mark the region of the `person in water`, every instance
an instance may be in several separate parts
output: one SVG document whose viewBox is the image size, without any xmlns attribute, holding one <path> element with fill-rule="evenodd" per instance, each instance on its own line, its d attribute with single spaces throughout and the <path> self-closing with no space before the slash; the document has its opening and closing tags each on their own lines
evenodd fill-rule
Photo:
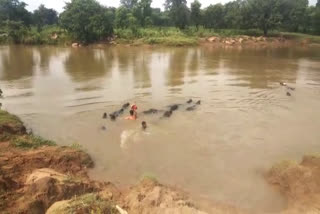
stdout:
<svg viewBox="0 0 320 214">
<path fill-rule="evenodd" d="M 130 116 L 129 116 L 124 119 L 129 120 L 136 120 L 137 118 L 135 113 L 134 110 L 130 110 Z"/>
<path fill-rule="evenodd" d="M 142 129 L 145 131 L 147 128 L 147 124 L 144 120 L 142 123 Z"/>
<path fill-rule="evenodd" d="M 133 104 L 131 107 L 131 111 L 132 109 L 134 113 L 136 118 L 138 118 L 138 116 L 137 112 L 138 108 L 136 104 Z"/>
</svg>

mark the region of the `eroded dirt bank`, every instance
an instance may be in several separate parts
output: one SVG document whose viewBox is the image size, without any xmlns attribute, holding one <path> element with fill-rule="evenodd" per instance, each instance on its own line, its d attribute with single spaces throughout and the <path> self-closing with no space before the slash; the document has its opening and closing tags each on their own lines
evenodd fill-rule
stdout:
<svg viewBox="0 0 320 214">
<path fill-rule="evenodd" d="M 111 183 L 94 181 L 90 180 L 87 174 L 87 169 L 94 166 L 90 157 L 85 153 L 77 149 L 66 147 L 57 147 L 54 143 L 26 133 L 26 130 L 19 118 L 0 110 L 0 213 L 46 213 L 50 214 L 61 213 L 104 213 L 157 214 L 168 213 L 181 214 L 230 213 L 249 213 L 242 210 L 221 203 L 211 203 L 204 206 L 200 203 L 196 204 L 190 200 L 187 194 L 172 187 L 163 186 L 153 179 L 146 178 L 136 185 L 128 189 L 119 189 Z M 288 209 L 282 213 L 320 213 L 320 156 L 307 156 L 300 164 L 292 162 L 285 162 L 275 165 L 267 174 L 267 179 L 274 187 L 279 189 L 288 199 Z"/>
</svg>

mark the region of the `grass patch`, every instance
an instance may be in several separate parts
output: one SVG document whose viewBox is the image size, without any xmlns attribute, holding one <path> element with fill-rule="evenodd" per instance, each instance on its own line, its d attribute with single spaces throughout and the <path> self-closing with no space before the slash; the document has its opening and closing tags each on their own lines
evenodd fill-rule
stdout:
<svg viewBox="0 0 320 214">
<path fill-rule="evenodd" d="M 128 29 L 115 29 L 115 33 L 117 36 L 117 42 L 121 44 L 128 44 L 137 45 L 146 44 L 155 45 L 178 46 L 189 46 L 198 44 L 198 37 L 191 35 L 192 33 L 185 31 L 181 31 L 180 29 L 172 27 L 166 27 L 164 28 L 140 28 L 135 31 Z"/>
<path fill-rule="evenodd" d="M 0 110 L 0 141 L 6 141 L 12 139 L 12 138 L 15 134 L 19 135 L 20 134 L 24 134 L 25 130 L 25 127 L 24 127 L 22 122 L 18 117 L 7 112 L 2 110 Z"/>
<path fill-rule="evenodd" d="M 156 182 L 158 182 L 156 175 L 155 175 L 151 173 L 144 173 L 141 177 L 140 181 L 142 181 L 146 179 L 149 180 Z"/>
<path fill-rule="evenodd" d="M 278 34 L 280 35 L 278 36 L 282 36 L 287 39 L 292 40 L 297 40 L 299 41 L 304 40 L 308 40 L 312 43 L 316 43 L 320 44 L 320 36 L 315 35 L 311 35 L 299 33 L 282 32 Z"/>
<path fill-rule="evenodd" d="M 152 45 L 157 44 L 171 46 L 189 46 L 196 45 L 198 44 L 198 40 L 194 38 L 182 37 L 155 37 L 151 38 L 146 38 L 143 40 L 146 44 L 150 44 Z"/>
<path fill-rule="evenodd" d="M 80 151 L 82 151 L 82 146 L 78 143 L 74 143 L 72 144 L 71 144 L 70 148 Z"/>
<path fill-rule="evenodd" d="M 62 211 L 69 214 L 76 213 L 82 213 L 109 214 L 117 214 L 118 212 L 114 206 L 110 201 L 103 200 L 96 194 L 92 193 L 90 194 L 86 194 L 82 196 L 78 197 L 74 197 L 70 202 L 68 207 L 65 208 L 67 209 Z"/>
<path fill-rule="evenodd" d="M 12 145 L 18 148 L 27 149 L 35 149 L 44 146 L 56 146 L 56 143 L 52 141 L 48 140 L 46 140 L 38 136 L 29 135 L 25 135 L 23 136 L 19 136 L 15 138 L 11 141 L 11 145 Z"/>
<path fill-rule="evenodd" d="M 14 124 L 18 125 L 22 125 L 23 124 L 21 120 L 18 117 L 7 112 L 2 110 L 0 110 L 0 128 L 3 125 L 11 124 L 16 125 Z"/>
<path fill-rule="evenodd" d="M 65 178 L 64 180 L 63 178 L 63 183 L 70 183 L 68 184 L 77 183 L 81 183 L 82 179 L 78 177 L 74 176 L 73 175 L 68 173 L 66 177 Z"/>
</svg>

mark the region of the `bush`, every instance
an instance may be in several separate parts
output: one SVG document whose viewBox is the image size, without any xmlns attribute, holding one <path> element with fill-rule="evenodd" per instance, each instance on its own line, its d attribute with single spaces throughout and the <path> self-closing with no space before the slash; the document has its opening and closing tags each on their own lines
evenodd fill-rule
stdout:
<svg viewBox="0 0 320 214">
<path fill-rule="evenodd" d="M 129 29 L 115 29 L 115 33 L 119 39 L 118 42 L 122 43 L 123 42 L 125 43 L 130 42 L 134 44 L 138 44 L 142 43 L 149 44 L 159 44 L 171 46 L 184 46 L 195 45 L 198 43 L 197 39 L 193 36 L 189 36 L 183 31 L 177 28 L 171 27 L 166 27 L 164 28 L 140 28 L 135 32 Z"/>
<path fill-rule="evenodd" d="M 5 33 L 0 33 L 0 44 L 4 44 L 8 42 L 8 35 Z"/>
</svg>

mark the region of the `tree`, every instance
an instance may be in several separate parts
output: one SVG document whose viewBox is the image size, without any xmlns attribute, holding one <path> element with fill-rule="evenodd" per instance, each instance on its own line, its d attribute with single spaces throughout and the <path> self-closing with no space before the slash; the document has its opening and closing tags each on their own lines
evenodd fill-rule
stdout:
<svg viewBox="0 0 320 214">
<path fill-rule="evenodd" d="M 178 27 L 181 29 L 185 29 L 186 25 L 187 27 L 189 16 L 189 10 L 187 6 L 187 0 L 166 0 L 165 3 L 165 7 L 168 12 L 169 10 L 170 19 L 171 17 L 172 21 L 176 27 Z"/>
<path fill-rule="evenodd" d="M 248 0 L 247 5 L 249 14 L 246 14 L 250 17 L 245 17 L 250 20 L 250 23 L 252 27 L 256 27 L 262 30 L 263 30 L 265 36 L 268 34 L 269 30 L 275 29 L 281 25 L 283 19 L 282 12 L 280 9 L 284 1 L 280 0 Z"/>
<path fill-rule="evenodd" d="M 128 15 L 128 20 L 129 28 L 132 32 L 135 36 L 136 34 L 137 33 L 139 24 L 137 19 L 130 13 Z"/>
<path fill-rule="evenodd" d="M 191 4 L 191 22 L 196 26 L 197 30 L 202 20 L 201 19 L 201 3 L 197 0 L 196 0 L 192 3 Z"/>
<path fill-rule="evenodd" d="M 58 16 L 56 11 L 55 10 L 46 8 L 44 5 L 40 5 L 38 9 L 34 11 L 33 16 L 33 23 L 37 25 L 39 30 L 40 29 L 46 25 L 53 25 L 58 23 Z"/>
<path fill-rule="evenodd" d="M 141 17 L 140 24 L 143 26 L 145 26 L 147 18 L 149 21 L 152 13 L 151 6 L 152 0 L 139 0 L 141 1 L 137 4 L 140 6 L 138 6 L 141 11 Z"/>
<path fill-rule="evenodd" d="M 319 35 L 320 35 L 320 6 L 318 6 L 317 8 L 316 6 L 312 19 L 312 25 L 315 33 Z"/>
<path fill-rule="evenodd" d="M 21 22 L 25 25 L 29 26 L 31 23 L 31 14 L 25 9 L 26 5 L 24 2 L 20 2 L 19 0 L 0 0 L 0 23 L 6 21 L 10 21 Z"/>
<path fill-rule="evenodd" d="M 167 11 L 162 13 L 160 8 L 152 8 L 151 19 L 152 24 L 156 26 L 169 26 L 170 22 L 170 19 Z"/>
<path fill-rule="evenodd" d="M 302 29 L 306 28 L 307 12 L 308 4 L 308 0 L 297 0 L 293 1 L 289 0 L 284 0 L 280 9 L 281 12 L 283 17 L 283 27 L 288 30 L 291 31 L 297 32 L 301 29 Z"/>
<path fill-rule="evenodd" d="M 115 20 L 115 24 L 117 28 L 127 28 L 129 25 L 128 16 L 129 18 L 130 11 L 129 9 L 123 6 L 119 7 L 116 11 Z"/>
<path fill-rule="evenodd" d="M 131 9 L 135 6 L 137 5 L 138 0 L 120 0 L 121 6 L 123 6 L 127 8 L 127 9 Z"/>
<path fill-rule="evenodd" d="M 237 1 L 228 2 L 224 7 L 224 21 L 225 27 L 234 29 L 238 29 L 242 26 L 243 18 L 243 4 L 242 0 L 235 0 Z"/>
<path fill-rule="evenodd" d="M 207 7 L 204 11 L 204 23 L 205 27 L 210 28 L 214 28 L 219 29 L 224 27 L 224 6 L 221 4 L 214 4 L 216 5 L 211 5 Z"/>
<path fill-rule="evenodd" d="M 17 44 L 22 43 L 23 40 L 26 35 L 27 35 L 28 31 L 27 27 L 26 27 L 22 21 L 8 21 L 10 20 L 6 21 L 6 22 L 8 37 L 11 40 L 15 43 Z"/>
<path fill-rule="evenodd" d="M 317 0 L 316 7 L 318 7 L 319 9 L 320 5 L 320 0 Z"/>
<path fill-rule="evenodd" d="M 0 0 L 0 25 L 1 31 L 5 33 L 7 36 L 7 38 L 15 43 L 21 43 L 27 34 L 29 29 L 29 25 L 31 24 L 31 14 L 25 9 L 26 5 L 24 2 L 20 2 L 19 0 Z"/>
<path fill-rule="evenodd" d="M 74 38 L 78 41 L 85 43 L 93 42 L 99 40 L 100 40 L 112 35 L 113 31 L 113 14 L 111 10 L 102 6 L 95 0 L 73 0 L 65 5 L 65 11 L 61 14 L 60 21 L 62 27 L 69 31 Z"/>
</svg>

